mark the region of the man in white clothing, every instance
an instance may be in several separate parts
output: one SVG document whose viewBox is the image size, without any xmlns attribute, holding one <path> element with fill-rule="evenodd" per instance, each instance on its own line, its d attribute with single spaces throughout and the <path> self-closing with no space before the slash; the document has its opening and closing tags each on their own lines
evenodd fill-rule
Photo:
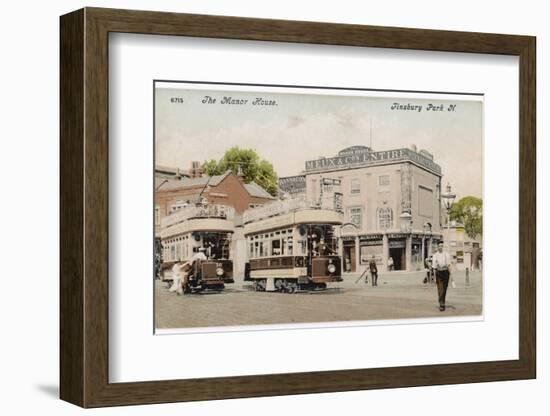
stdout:
<svg viewBox="0 0 550 416">
<path fill-rule="evenodd" d="M 198 252 L 193 255 L 192 260 L 193 262 L 197 260 L 207 260 L 207 258 L 205 254 L 206 249 L 202 247 L 200 248 L 199 248 Z"/>
<path fill-rule="evenodd" d="M 441 241 L 438 245 L 438 251 L 433 255 L 432 262 L 432 268 L 435 272 L 436 276 L 436 281 L 438 292 L 438 298 L 440 307 L 440 311 L 445 311 L 446 305 L 445 306 L 446 294 L 449 282 L 452 259 L 449 253 L 443 251 L 443 244 Z"/>
<path fill-rule="evenodd" d="M 172 268 L 173 283 L 169 290 L 171 292 L 175 292 L 179 295 L 183 295 L 185 288 L 187 284 L 187 279 L 189 272 L 191 268 L 191 262 L 184 262 L 180 261 L 176 262 Z"/>
</svg>

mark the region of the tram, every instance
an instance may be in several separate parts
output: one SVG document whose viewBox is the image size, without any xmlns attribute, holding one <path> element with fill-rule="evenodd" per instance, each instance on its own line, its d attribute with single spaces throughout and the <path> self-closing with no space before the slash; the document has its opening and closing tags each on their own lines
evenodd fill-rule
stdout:
<svg viewBox="0 0 550 416">
<path fill-rule="evenodd" d="M 245 266 L 245 275 L 244 280 L 253 282 L 256 291 L 277 291 L 285 293 L 293 293 L 299 290 L 319 290 L 326 289 L 329 283 L 342 281 L 342 258 L 338 251 L 338 228 L 343 222 L 343 214 L 333 209 L 312 208 L 306 205 L 304 201 L 292 200 L 288 201 L 280 201 L 258 208 L 246 211 L 243 217 L 248 261 Z"/>
<path fill-rule="evenodd" d="M 173 213 L 162 219 L 160 235 L 162 246 L 162 256 L 163 262 L 160 268 L 160 276 L 163 281 L 172 281 L 172 268 L 176 262 L 189 262 L 191 266 L 188 276 L 186 292 L 198 292 L 206 290 L 222 290 L 229 283 L 234 283 L 233 274 L 233 263 L 231 255 L 231 242 L 234 229 L 233 219 L 234 211 L 232 207 L 220 205 L 201 205 L 185 207 Z"/>
</svg>

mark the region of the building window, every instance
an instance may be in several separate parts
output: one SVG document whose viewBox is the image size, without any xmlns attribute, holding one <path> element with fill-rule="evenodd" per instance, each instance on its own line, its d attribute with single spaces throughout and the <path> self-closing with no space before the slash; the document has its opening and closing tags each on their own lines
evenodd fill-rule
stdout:
<svg viewBox="0 0 550 416">
<path fill-rule="evenodd" d="M 378 228 L 382 230 L 389 229 L 393 227 L 393 211 L 391 208 L 387 207 L 385 208 L 379 208 L 378 211 Z"/>
<path fill-rule="evenodd" d="M 378 192 L 389 192 L 390 190 L 390 175 L 380 175 L 378 178 Z"/>
<path fill-rule="evenodd" d="M 358 178 L 352 178 L 351 180 L 350 193 L 353 194 L 359 194 L 360 192 L 360 179 Z"/>
<path fill-rule="evenodd" d="M 360 207 L 353 207 L 349 209 L 349 221 L 353 224 L 358 228 L 361 229 L 362 227 L 362 208 Z"/>
</svg>

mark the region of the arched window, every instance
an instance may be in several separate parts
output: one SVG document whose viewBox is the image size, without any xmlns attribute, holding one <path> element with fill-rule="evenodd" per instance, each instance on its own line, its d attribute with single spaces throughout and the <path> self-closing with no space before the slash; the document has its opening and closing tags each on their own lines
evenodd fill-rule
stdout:
<svg viewBox="0 0 550 416">
<path fill-rule="evenodd" d="M 379 208 L 377 212 L 378 214 L 378 228 L 382 230 L 389 229 L 393 227 L 393 211 L 390 207 L 387 207 L 383 208 Z"/>
</svg>

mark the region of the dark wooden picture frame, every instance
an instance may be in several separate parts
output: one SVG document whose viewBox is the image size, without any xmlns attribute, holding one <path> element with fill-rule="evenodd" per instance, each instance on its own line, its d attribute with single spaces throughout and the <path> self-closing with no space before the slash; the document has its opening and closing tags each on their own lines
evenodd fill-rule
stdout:
<svg viewBox="0 0 550 416">
<path fill-rule="evenodd" d="M 60 110 L 61 159 L 60 174 L 61 197 L 60 288 L 60 395 L 63 400 L 85 407 L 91 407 L 328 392 L 536 378 L 536 144 L 535 140 L 536 110 L 536 41 L 534 37 L 521 36 L 275 20 L 91 8 L 85 8 L 60 17 L 60 58 L 61 73 Z M 298 373 L 123 383 L 109 383 L 108 374 L 108 93 L 108 37 L 111 32 L 319 44 L 510 55 L 519 56 L 519 155 L 520 165 L 519 196 L 519 359 L 515 360 Z"/>
</svg>

